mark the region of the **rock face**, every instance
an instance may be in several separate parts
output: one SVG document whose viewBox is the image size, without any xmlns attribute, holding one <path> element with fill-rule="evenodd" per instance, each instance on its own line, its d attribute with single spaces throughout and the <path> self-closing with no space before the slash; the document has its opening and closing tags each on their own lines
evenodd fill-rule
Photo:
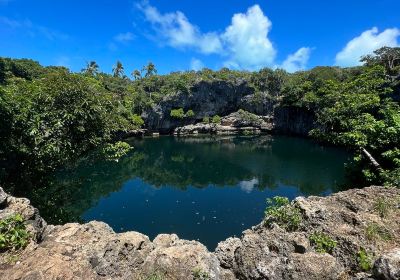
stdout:
<svg viewBox="0 0 400 280">
<path fill-rule="evenodd" d="M 67 224 L 59 226 L 47 225 L 26 199 L 16 198 L 6 195 L 0 187 L 0 217 L 4 218 L 15 213 L 21 213 L 24 217 L 33 238 L 28 246 L 21 252 L 0 252 L 0 279 L 179 279 L 186 280 L 213 279 L 217 280 L 252 279 L 400 279 L 400 190 L 381 187 L 371 187 L 363 189 L 355 189 L 339 193 L 323 198 L 318 197 L 298 198 L 292 203 L 292 207 L 299 209 L 303 220 L 295 231 L 289 231 L 274 223 L 267 225 L 265 221 L 245 231 L 240 238 L 230 238 L 220 243 L 214 252 L 210 252 L 200 242 L 181 240 L 174 234 L 160 234 L 152 241 L 145 235 L 135 232 L 116 233 L 105 223 L 95 221 L 85 224 Z M 310 240 L 310 235 L 317 232 L 322 232 L 337 243 L 330 253 L 318 253 L 315 245 Z M 362 250 L 368 253 L 371 270 L 363 271 L 358 254 Z M 384 213 L 378 211 L 376 206 L 378 201 L 386 203 L 388 211 Z"/>
<path fill-rule="evenodd" d="M 248 85 L 246 81 L 240 79 L 235 81 L 215 81 L 209 82 L 205 81 L 201 81 L 196 84 L 188 92 L 178 92 L 173 95 L 168 95 L 156 105 L 142 114 L 145 123 L 145 127 L 150 131 L 154 131 L 162 133 L 172 133 L 176 128 L 188 126 L 184 130 L 197 130 L 201 133 L 214 133 L 219 130 L 222 133 L 232 133 L 232 129 L 224 127 L 229 126 L 234 128 L 245 127 L 245 125 L 225 125 L 222 123 L 221 127 L 206 126 L 201 123 L 204 117 L 212 117 L 216 115 L 223 117 L 226 121 L 235 116 L 231 115 L 241 109 L 259 116 L 265 120 L 270 128 L 267 130 L 274 130 L 277 132 L 289 134 L 307 135 L 309 131 L 314 125 L 314 115 L 300 108 L 284 107 L 280 107 L 279 103 L 271 98 L 266 94 L 261 93 L 255 94 L 253 88 Z M 186 112 L 191 109 L 195 116 L 187 118 L 177 119 L 170 116 L 171 110 L 181 108 Z M 196 127 L 190 127 L 190 125 L 196 125 Z M 254 127 L 252 124 L 248 127 Z"/>
<path fill-rule="evenodd" d="M 242 98 L 253 93 L 253 89 L 247 85 L 247 81 L 238 80 L 234 82 L 218 81 L 210 82 L 202 81 L 196 84 L 191 88 L 189 93 L 178 92 L 174 95 L 168 95 L 159 103 L 142 115 L 148 129 L 167 133 L 171 132 L 175 128 L 187 124 L 192 124 L 202 120 L 204 117 L 217 115 L 224 116 L 239 109 L 239 106 L 242 102 Z M 189 110 L 193 110 L 195 114 L 194 118 L 182 120 L 171 118 L 170 115 L 172 109 L 183 108 L 185 112 Z"/>
<path fill-rule="evenodd" d="M 208 133 L 213 134 L 222 134 L 226 135 L 239 134 L 257 134 L 263 132 L 270 132 L 273 128 L 270 116 L 259 116 L 248 112 L 243 110 L 239 110 L 239 111 L 232 113 L 227 116 L 223 117 L 220 124 L 204 123 L 200 123 L 188 125 L 176 128 L 174 131 L 174 135 L 188 135 L 201 133 L 204 134 Z"/>
</svg>

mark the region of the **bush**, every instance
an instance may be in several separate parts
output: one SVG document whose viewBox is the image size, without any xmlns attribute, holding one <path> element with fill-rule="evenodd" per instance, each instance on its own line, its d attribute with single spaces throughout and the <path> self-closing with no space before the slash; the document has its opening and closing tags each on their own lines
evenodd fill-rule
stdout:
<svg viewBox="0 0 400 280">
<path fill-rule="evenodd" d="M 0 221 L 0 251 L 9 250 L 9 249 L 16 250 L 24 248 L 29 243 L 30 235 L 26 229 L 23 218 L 20 214 L 17 214 Z"/>
<path fill-rule="evenodd" d="M 393 207 L 393 206 L 390 200 L 389 199 L 380 197 L 380 198 L 377 199 L 374 204 L 374 210 L 378 213 L 381 218 L 386 218 Z"/>
<path fill-rule="evenodd" d="M 189 118 L 193 118 L 195 116 L 195 112 L 194 114 L 193 110 L 188 110 L 185 115 L 185 117 Z"/>
<path fill-rule="evenodd" d="M 283 227 L 287 230 L 292 231 L 297 230 L 302 221 L 302 217 L 299 209 L 295 207 L 289 203 L 289 198 L 277 196 L 271 199 L 267 199 L 267 207 L 265 213 L 267 220 L 267 224 L 271 224 L 274 222 Z"/>
<path fill-rule="evenodd" d="M 376 223 L 369 223 L 367 226 L 365 233 L 367 239 L 373 241 L 379 238 L 384 241 L 388 241 L 392 239 L 392 235 L 389 231 L 389 230 L 384 227 L 379 225 Z"/>
<path fill-rule="evenodd" d="M 221 122 L 221 117 L 219 115 L 215 115 L 214 117 L 213 115 L 211 122 L 214 124 L 220 124 Z"/>
<path fill-rule="evenodd" d="M 132 118 L 132 120 L 135 126 L 138 128 L 142 127 L 144 124 L 144 122 L 142 118 L 140 118 L 142 117 L 136 114 L 134 114 Z"/>
<path fill-rule="evenodd" d="M 336 246 L 337 242 L 324 233 L 319 233 L 317 232 L 312 234 L 309 238 L 309 239 L 311 243 L 314 247 L 317 253 L 329 253 L 331 254 L 333 250 Z"/>
<path fill-rule="evenodd" d="M 177 108 L 179 109 L 174 109 L 170 111 L 170 116 L 173 118 L 178 119 L 191 118 L 195 116 L 195 114 L 192 109 L 191 111 L 190 109 L 185 113 L 183 109 L 184 108 Z"/>
<path fill-rule="evenodd" d="M 133 148 L 128 143 L 120 141 L 117 142 L 113 144 L 106 144 L 101 151 L 102 156 L 107 160 L 110 161 L 117 161 L 122 157 L 129 153 Z"/>
<path fill-rule="evenodd" d="M 200 268 L 195 268 L 192 272 L 193 279 L 196 280 L 208 280 L 210 279 L 210 275 L 206 272 L 204 271 Z"/>
<path fill-rule="evenodd" d="M 372 261 L 372 255 L 365 250 L 366 249 L 361 248 L 357 256 L 357 261 L 361 270 L 365 271 L 369 271 L 371 270 L 373 266 Z"/>
<path fill-rule="evenodd" d="M 205 124 L 209 124 L 210 122 L 210 117 L 207 116 L 203 118 L 202 122 Z"/>
</svg>

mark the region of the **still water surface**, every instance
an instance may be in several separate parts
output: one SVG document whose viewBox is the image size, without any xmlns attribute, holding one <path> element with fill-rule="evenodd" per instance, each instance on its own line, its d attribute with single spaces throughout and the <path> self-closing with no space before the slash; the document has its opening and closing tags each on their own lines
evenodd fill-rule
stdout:
<svg viewBox="0 0 400 280">
<path fill-rule="evenodd" d="M 132 153 L 117 162 L 108 162 L 102 161 L 90 162 L 84 161 L 73 168 L 60 171 L 55 179 L 40 195 L 48 198 L 48 205 L 41 211 L 51 219 L 88 221 L 97 220 L 106 222 L 117 232 L 131 230 L 138 231 L 153 238 L 160 233 L 177 233 L 180 238 L 200 241 L 213 250 L 218 242 L 230 236 L 239 236 L 243 230 L 259 223 L 263 217 L 267 198 L 279 195 L 291 198 L 301 195 L 325 195 L 337 191 L 340 186 L 344 184 L 344 164 L 350 156 L 344 151 L 337 148 L 321 146 L 307 139 L 277 136 L 237 137 L 199 137 L 190 138 L 163 137 L 157 138 L 131 139 L 130 143 L 135 147 Z"/>
</svg>

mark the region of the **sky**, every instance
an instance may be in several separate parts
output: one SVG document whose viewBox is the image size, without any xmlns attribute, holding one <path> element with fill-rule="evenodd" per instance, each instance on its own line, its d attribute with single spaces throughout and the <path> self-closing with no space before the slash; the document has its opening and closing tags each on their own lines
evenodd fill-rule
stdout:
<svg viewBox="0 0 400 280">
<path fill-rule="evenodd" d="M 382 46 L 400 46 L 400 0 L 394 0 L 260 0 L 256 1 L 246 0 L 235 1 L 211 0 L 194 1 L 182 0 L 99 0 L 95 1 L 69 0 L 0 0 L 0 57 L 31 58 L 45 65 L 67 66 L 74 71 L 80 71 L 88 61 L 96 61 L 103 72 L 110 72 L 118 59 L 122 62 L 127 75 L 151 61 L 156 65 L 159 73 L 164 74 L 174 71 L 199 70 L 205 67 L 216 70 L 225 67 L 241 70 L 258 70 L 265 67 L 280 68 L 293 72 L 318 66 L 359 66 L 359 57 L 365 55 Z"/>
</svg>

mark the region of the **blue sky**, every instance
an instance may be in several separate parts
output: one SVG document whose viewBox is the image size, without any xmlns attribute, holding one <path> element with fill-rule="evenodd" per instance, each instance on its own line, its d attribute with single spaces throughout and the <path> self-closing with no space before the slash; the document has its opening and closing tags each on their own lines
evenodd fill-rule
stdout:
<svg viewBox="0 0 400 280">
<path fill-rule="evenodd" d="M 103 71 L 110 72 L 116 60 L 121 60 L 127 73 L 152 61 L 161 73 L 207 67 L 215 70 L 225 66 L 235 69 L 257 70 L 263 67 L 280 67 L 292 72 L 320 65 L 354 66 L 358 64 L 358 57 L 384 45 L 400 46 L 400 0 L 379 0 L 291 1 L 287 0 L 233 1 L 211 0 L 195 1 L 172 0 L 126 1 L 99 0 L 95 1 L 61 0 L 57 1 L 43 0 L 0 0 L 0 56 L 19 58 L 31 58 L 45 65 L 64 65 L 77 72 L 90 60 L 96 60 Z"/>
</svg>

